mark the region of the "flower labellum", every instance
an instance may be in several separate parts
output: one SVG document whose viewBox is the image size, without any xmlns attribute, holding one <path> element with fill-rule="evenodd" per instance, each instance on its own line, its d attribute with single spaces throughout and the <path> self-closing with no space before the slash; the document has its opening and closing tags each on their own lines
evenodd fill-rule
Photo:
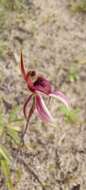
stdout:
<svg viewBox="0 0 86 190">
<path fill-rule="evenodd" d="M 54 97 L 61 101 L 63 103 L 64 103 L 67 108 L 69 108 L 69 105 L 68 100 L 62 92 L 53 90 L 52 86 L 49 81 L 42 76 L 37 75 L 35 71 L 26 71 L 24 65 L 22 52 L 21 51 L 20 66 L 22 74 L 23 77 L 26 82 L 28 88 L 31 92 L 31 94 L 26 101 L 23 108 L 23 111 L 26 119 L 30 119 L 34 111 L 36 110 L 37 114 L 40 118 L 42 121 L 51 123 L 51 122 L 55 121 L 54 120 L 48 109 L 45 104 L 42 96 L 45 95 L 48 97 Z M 27 107 L 29 107 L 29 113 L 27 113 Z"/>
</svg>

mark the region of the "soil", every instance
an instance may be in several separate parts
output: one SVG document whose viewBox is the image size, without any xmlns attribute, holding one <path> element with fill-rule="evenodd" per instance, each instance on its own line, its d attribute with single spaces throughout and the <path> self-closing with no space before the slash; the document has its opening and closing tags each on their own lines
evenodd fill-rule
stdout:
<svg viewBox="0 0 86 190">
<path fill-rule="evenodd" d="M 31 1 L 26 1 L 20 10 L 8 10 L 6 7 L 6 12 L 2 14 L 3 22 L 0 21 L 1 26 L 0 37 L 0 41 L 2 44 L 3 49 L 0 48 L 0 99 L 3 99 L 9 103 L 8 109 L 6 111 L 6 104 L 0 100 L 5 113 L 10 111 L 11 107 L 18 105 L 20 106 L 21 114 L 24 119 L 24 126 L 25 122 L 25 119 L 22 112 L 22 109 L 24 102 L 30 93 L 27 89 L 27 87 L 22 77 L 19 66 L 20 53 L 21 47 L 23 51 L 24 61 L 27 69 L 33 69 L 42 74 L 48 79 L 49 79 L 56 89 L 62 90 L 66 96 L 67 94 L 73 110 L 79 109 L 76 121 L 66 121 L 65 118 L 64 113 L 60 111 L 61 103 L 58 101 L 52 99 L 50 103 L 49 108 L 56 119 L 56 125 L 43 124 L 38 117 L 34 116 L 30 124 L 30 129 L 26 132 L 25 141 L 26 147 L 19 156 L 17 166 L 21 167 L 21 176 L 19 182 L 15 184 L 15 189 L 18 190 L 86 190 L 86 14 L 81 12 L 76 13 L 72 12 L 69 5 L 70 1 L 64 0 L 33 0 Z M 2 190 L 6 190 L 6 188 L 2 185 Z M 12 151 L 14 155 L 13 149 Z"/>
</svg>

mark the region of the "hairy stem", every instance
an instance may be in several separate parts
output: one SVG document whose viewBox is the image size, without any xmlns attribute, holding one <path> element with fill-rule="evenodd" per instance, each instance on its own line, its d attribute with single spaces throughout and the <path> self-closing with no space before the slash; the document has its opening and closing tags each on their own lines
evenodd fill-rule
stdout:
<svg viewBox="0 0 86 190">
<path fill-rule="evenodd" d="M 19 146 L 18 146 L 16 159 L 15 160 L 14 165 L 17 165 L 15 163 L 17 162 L 20 152 L 21 152 L 24 145 L 24 137 L 27 131 L 29 124 L 30 119 L 34 111 L 35 107 L 35 99 L 34 97 L 32 104 L 32 105 L 27 118 L 25 127 L 21 135 L 21 142 Z"/>
<path fill-rule="evenodd" d="M 42 189 L 42 190 L 46 190 L 44 185 L 41 180 L 40 180 L 38 175 L 35 173 L 33 168 L 32 168 L 28 165 L 26 163 L 22 158 L 18 157 L 17 162 L 25 167 L 23 168 L 34 177 L 40 185 Z"/>
</svg>

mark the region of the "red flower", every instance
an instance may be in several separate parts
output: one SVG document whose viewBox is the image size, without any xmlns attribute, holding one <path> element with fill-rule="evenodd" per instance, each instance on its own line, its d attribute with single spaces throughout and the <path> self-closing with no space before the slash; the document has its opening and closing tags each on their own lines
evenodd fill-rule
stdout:
<svg viewBox="0 0 86 190">
<path fill-rule="evenodd" d="M 52 86 L 48 80 L 41 76 L 38 76 L 35 71 L 31 71 L 27 72 L 26 73 L 23 61 L 23 56 L 21 52 L 21 63 L 20 61 L 21 70 L 23 77 L 27 84 L 28 89 L 31 91 L 31 94 L 26 101 L 24 105 L 23 110 L 25 117 L 28 118 L 28 117 L 30 118 L 35 110 L 36 110 L 36 113 L 37 111 L 39 117 L 45 122 L 53 122 L 54 119 L 53 118 L 45 104 L 43 99 L 42 96 L 43 94 L 48 96 L 49 97 L 53 97 L 57 98 L 63 102 L 66 106 L 68 108 L 69 108 L 68 101 L 68 100 L 62 92 L 53 90 Z M 29 114 L 27 114 L 27 107 L 32 101 L 32 106 L 30 107 Z M 32 80 L 35 78 L 35 81 Z"/>
</svg>

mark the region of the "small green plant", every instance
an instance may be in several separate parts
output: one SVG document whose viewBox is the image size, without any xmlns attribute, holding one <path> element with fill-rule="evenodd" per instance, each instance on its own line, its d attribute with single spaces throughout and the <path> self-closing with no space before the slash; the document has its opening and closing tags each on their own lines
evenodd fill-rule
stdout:
<svg viewBox="0 0 86 190">
<path fill-rule="evenodd" d="M 24 4 L 25 4 L 24 0 L 1 0 L 0 3 L 1 6 L 6 9 L 11 11 L 20 10 L 22 9 L 20 8 L 25 8 Z"/>
<path fill-rule="evenodd" d="M 60 109 L 61 112 L 64 113 L 64 117 L 65 121 L 71 123 L 75 123 L 79 122 L 78 116 L 79 117 L 78 115 L 80 110 L 78 109 L 80 108 L 77 108 L 73 110 L 74 109 L 69 110 L 67 109 L 63 106 L 61 106 Z"/>
<path fill-rule="evenodd" d="M 80 0 L 80 2 L 72 2 L 70 5 L 71 10 L 74 12 L 86 12 L 86 0 Z"/>
<path fill-rule="evenodd" d="M 5 56 L 7 49 L 7 42 L 3 40 L 0 40 L 0 56 L 1 58 Z"/>
<path fill-rule="evenodd" d="M 19 108 L 17 107 L 15 107 L 9 114 L 7 118 L 6 118 L 2 112 L 0 112 L 0 166 L 2 174 L 3 175 L 5 179 L 5 183 L 8 189 L 9 190 L 14 190 L 14 189 L 11 177 L 11 171 L 10 171 L 12 159 L 11 154 L 9 151 L 9 140 L 15 147 L 15 145 L 19 145 L 20 143 L 20 139 L 19 135 L 20 129 L 17 125 L 17 121 L 18 122 L 18 126 L 21 121 L 21 119 L 17 117 Z"/>
<path fill-rule="evenodd" d="M 4 11 L 2 10 L 4 9 L 0 9 L 0 32 L 2 32 L 5 27 L 6 21 L 7 16 L 8 16 L 6 12 Z M 0 41 L 3 40 L 1 39 L 0 39 Z M 1 43 L 1 42 L 0 42 L 0 43 Z"/>
<path fill-rule="evenodd" d="M 14 4 L 15 0 L 10 0 L 12 1 L 8 0 L 1 0 L 0 3 L 0 4 L 2 7 L 12 9 L 12 8 Z"/>
<path fill-rule="evenodd" d="M 73 82 L 77 80 L 78 78 L 78 74 L 75 67 L 73 66 L 72 66 L 69 71 L 68 74 L 68 80 L 71 82 Z"/>
<path fill-rule="evenodd" d="M 11 179 L 10 166 L 11 158 L 10 154 L 5 147 L 5 145 L 0 145 L 0 165 L 3 176 L 4 174 L 6 185 L 8 188 L 8 189 L 13 190 L 12 180 Z"/>
</svg>

